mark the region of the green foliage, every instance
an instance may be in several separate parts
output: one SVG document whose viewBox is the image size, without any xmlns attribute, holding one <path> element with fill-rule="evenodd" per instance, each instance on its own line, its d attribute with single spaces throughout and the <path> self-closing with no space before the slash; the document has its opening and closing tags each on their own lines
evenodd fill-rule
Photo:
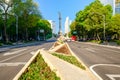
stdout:
<svg viewBox="0 0 120 80">
<path fill-rule="evenodd" d="M 12 42 L 6 42 L 8 43 L 4 43 L 7 45 L 13 45 Z"/>
<path fill-rule="evenodd" d="M 46 39 L 48 39 L 52 37 L 52 32 L 46 35 Z"/>
<path fill-rule="evenodd" d="M 42 17 L 42 16 L 38 8 L 37 2 L 36 4 L 34 1 L 35 0 L 24 0 L 26 1 L 18 0 L 11 0 L 9 4 L 6 4 L 4 1 L 6 0 L 0 0 L 0 25 L 2 25 L 3 25 L 3 26 L 0 26 L 0 33 L 2 29 L 3 30 L 4 30 L 3 33 L 2 31 L 2 35 L 5 35 L 5 32 L 7 33 L 6 38 L 8 35 L 9 40 L 11 41 L 11 40 L 15 41 L 16 37 L 16 16 L 18 16 L 18 34 L 19 39 L 24 40 L 28 40 L 28 38 L 31 38 L 36 39 L 37 34 L 36 33 L 37 29 L 36 27 L 37 23 Z M 11 9 L 8 9 L 7 14 L 8 17 L 4 18 L 7 19 L 6 22 L 4 22 L 3 21 L 3 17 L 2 17 L 5 11 L 2 7 L 3 6 L 5 6 Z M 3 24 L 5 23 L 7 25 L 5 27 Z M 7 29 L 5 31 L 4 29 Z"/>
<path fill-rule="evenodd" d="M 39 29 L 43 29 L 47 31 L 47 29 L 48 31 L 51 27 L 50 23 L 46 20 L 42 19 L 40 19 L 37 24 L 37 26 Z"/>
<path fill-rule="evenodd" d="M 103 42 L 100 40 L 101 41 L 97 40 L 90 40 L 89 42 L 95 43 L 99 44 Z"/>
<path fill-rule="evenodd" d="M 75 21 L 71 23 L 70 28 L 72 30 L 76 30 L 76 27 L 78 23 Z"/>
<path fill-rule="evenodd" d="M 0 46 L 2 46 L 3 45 L 0 41 Z"/>
<path fill-rule="evenodd" d="M 96 0 L 94 1 L 89 5 L 85 7 L 85 9 L 80 11 L 76 13 L 76 17 L 75 20 L 71 25 L 71 34 L 73 30 L 76 30 L 78 34 L 79 39 L 88 39 L 101 40 L 103 37 L 104 24 L 105 22 L 106 35 L 107 37 L 110 33 L 111 35 L 110 30 L 111 23 L 112 11 L 112 7 L 109 5 L 105 5 L 105 6 L 101 4 L 99 0 Z"/>
<path fill-rule="evenodd" d="M 40 54 L 39 54 L 29 67 L 28 67 L 26 72 L 18 79 L 21 80 L 60 80 L 60 78 L 56 76 L 56 74 L 50 70 L 50 69 L 45 62 Z"/>
<path fill-rule="evenodd" d="M 116 40 L 117 45 L 120 45 L 120 40 Z"/>
<path fill-rule="evenodd" d="M 50 23 L 46 20 L 42 19 L 40 19 L 37 23 L 37 25 L 36 25 L 38 29 L 39 30 L 43 29 L 44 31 L 44 35 L 45 33 L 46 38 L 48 38 L 52 36 L 52 31 Z"/>
<path fill-rule="evenodd" d="M 116 33 L 116 38 L 120 40 L 120 22 L 119 24 L 120 20 L 120 14 L 117 14 L 113 16 L 112 19 L 111 24 L 112 22 L 111 29 L 111 30 L 114 34 L 115 35 Z"/>
<path fill-rule="evenodd" d="M 75 65 L 76 66 L 77 66 L 82 69 L 85 70 L 85 68 L 74 56 L 70 56 L 59 54 L 53 53 L 52 55 L 56 56 L 70 63 Z"/>
</svg>

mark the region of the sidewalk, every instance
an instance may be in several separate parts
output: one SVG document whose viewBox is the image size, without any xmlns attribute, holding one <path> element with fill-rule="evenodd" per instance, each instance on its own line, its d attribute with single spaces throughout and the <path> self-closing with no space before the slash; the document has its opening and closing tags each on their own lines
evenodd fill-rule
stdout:
<svg viewBox="0 0 120 80">
<path fill-rule="evenodd" d="M 12 45 L 6 45 L 0 46 L 0 52 L 3 52 L 8 50 L 12 48 L 23 47 L 24 46 L 28 46 L 36 44 L 41 43 L 40 41 L 33 41 L 35 42 L 23 43 L 15 43 Z"/>
<path fill-rule="evenodd" d="M 106 45 L 102 44 L 98 44 L 90 42 L 85 42 L 85 44 L 89 44 L 94 45 L 101 46 L 105 47 L 114 48 L 120 49 L 120 46 L 119 46 L 113 42 L 110 42 Z"/>
<path fill-rule="evenodd" d="M 46 63 L 48 63 L 48 64 L 52 70 L 56 72 L 59 77 L 60 75 L 61 80 L 99 80 L 97 79 L 93 76 L 86 70 L 83 70 L 69 63 L 54 56 L 53 56 L 45 51 L 43 50 L 41 50 L 40 53 L 40 55 L 41 53 Z"/>
<path fill-rule="evenodd" d="M 0 52 L 3 52 L 9 50 L 9 49 L 19 47 L 28 46 L 42 42 L 43 41 L 35 41 L 26 43 L 21 42 L 17 43 L 13 43 L 13 45 L 6 45 L 0 46 Z M 46 40 L 47 41 L 52 41 L 57 39 L 54 37 L 51 38 Z"/>
</svg>

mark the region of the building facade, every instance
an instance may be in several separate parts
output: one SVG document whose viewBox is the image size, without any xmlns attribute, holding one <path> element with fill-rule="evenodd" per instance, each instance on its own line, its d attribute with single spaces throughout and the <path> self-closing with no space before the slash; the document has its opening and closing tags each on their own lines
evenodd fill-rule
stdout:
<svg viewBox="0 0 120 80">
<path fill-rule="evenodd" d="M 70 21 L 69 17 L 66 17 L 65 26 L 65 33 L 68 38 L 68 34 L 70 30 L 71 19 Z"/>
<path fill-rule="evenodd" d="M 120 15 L 120 0 L 100 0 L 102 4 L 106 5 L 109 4 L 112 6 L 113 10 L 113 15 L 119 13 Z"/>
<path fill-rule="evenodd" d="M 55 21 L 51 20 L 48 20 L 51 25 L 52 33 L 55 34 L 56 34 L 56 32 Z"/>
<path fill-rule="evenodd" d="M 115 5 L 116 3 L 115 8 L 115 13 L 120 13 L 120 0 L 116 0 Z"/>
</svg>

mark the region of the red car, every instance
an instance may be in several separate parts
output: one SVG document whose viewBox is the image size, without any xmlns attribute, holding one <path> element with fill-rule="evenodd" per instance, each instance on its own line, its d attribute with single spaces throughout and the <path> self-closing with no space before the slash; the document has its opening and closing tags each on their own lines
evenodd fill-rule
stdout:
<svg viewBox="0 0 120 80">
<path fill-rule="evenodd" d="M 76 41 L 77 39 L 77 37 L 76 36 L 72 36 L 71 39 L 72 41 Z"/>
</svg>

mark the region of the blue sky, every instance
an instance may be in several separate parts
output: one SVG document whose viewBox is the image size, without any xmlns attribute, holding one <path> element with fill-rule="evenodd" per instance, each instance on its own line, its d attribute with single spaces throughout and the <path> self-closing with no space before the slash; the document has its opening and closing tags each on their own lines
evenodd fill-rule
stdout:
<svg viewBox="0 0 120 80">
<path fill-rule="evenodd" d="M 52 20 L 55 21 L 56 27 L 56 34 L 58 32 L 59 24 L 58 16 L 58 12 L 61 12 L 62 18 L 62 30 L 64 33 L 64 26 L 66 17 L 68 16 L 70 19 L 71 20 L 73 21 L 75 18 L 76 13 L 79 11 L 84 9 L 85 7 L 86 6 L 90 4 L 90 3 L 94 1 L 95 0 L 35 0 L 35 3 L 36 1 L 39 5 L 40 12 L 41 12 L 43 17 L 48 20 Z"/>
</svg>

